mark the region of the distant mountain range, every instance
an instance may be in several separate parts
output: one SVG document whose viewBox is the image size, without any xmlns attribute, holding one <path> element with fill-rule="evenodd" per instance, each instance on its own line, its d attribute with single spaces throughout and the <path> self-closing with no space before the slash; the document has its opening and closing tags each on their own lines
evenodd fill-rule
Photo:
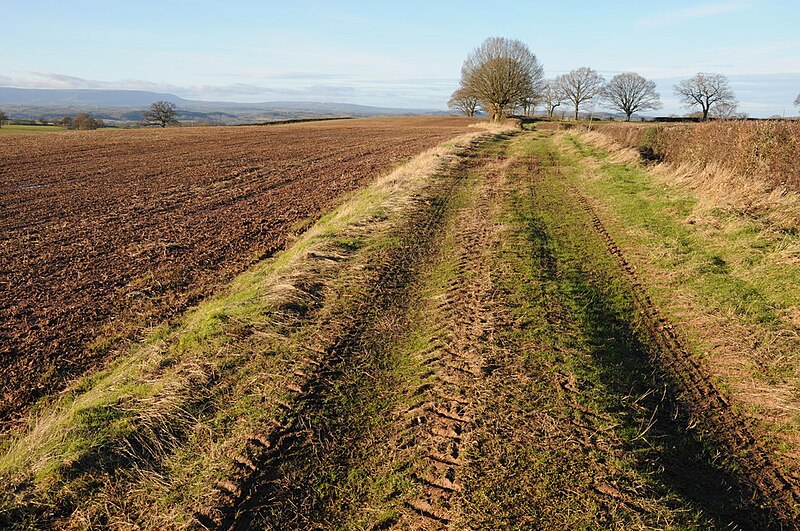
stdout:
<svg viewBox="0 0 800 531">
<path fill-rule="evenodd" d="M 205 121 L 224 124 L 252 123 L 288 119 L 417 115 L 444 115 L 448 112 L 425 109 L 402 109 L 387 107 L 375 107 L 342 103 L 285 101 L 252 103 L 214 102 L 185 99 L 172 94 L 133 90 L 69 89 L 32 89 L 0 87 L 0 108 L 8 114 L 11 119 L 53 119 L 85 112 L 111 123 L 128 123 L 140 121 L 144 110 L 154 102 L 162 100 L 176 104 L 179 119 L 183 121 Z"/>
</svg>

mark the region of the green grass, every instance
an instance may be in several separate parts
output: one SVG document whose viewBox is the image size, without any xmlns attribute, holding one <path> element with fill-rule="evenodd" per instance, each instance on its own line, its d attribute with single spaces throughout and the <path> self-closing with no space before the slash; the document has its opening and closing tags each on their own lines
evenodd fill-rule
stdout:
<svg viewBox="0 0 800 531">
<path fill-rule="evenodd" d="M 595 149 L 575 136 L 568 136 L 565 141 L 574 148 L 568 158 L 571 165 L 579 165 L 581 158 L 588 157 L 600 163 L 593 169 L 586 169 L 574 181 L 584 192 L 600 201 L 624 246 L 643 251 L 646 262 L 642 264 L 655 279 L 653 295 L 666 307 L 680 312 L 670 304 L 678 296 L 690 295 L 695 302 L 695 310 L 729 317 L 762 335 L 779 336 L 795 326 L 786 322 L 781 316 L 800 307 L 800 262 L 782 256 L 786 248 L 798 245 L 798 235 L 773 230 L 762 220 L 745 217 L 725 209 L 699 209 L 698 199 L 690 190 L 668 185 L 654 178 L 646 167 L 609 162 L 607 153 Z M 777 373 L 794 377 L 800 376 L 800 368 L 796 362 L 800 357 L 797 345 L 786 344 L 779 348 L 790 353 L 786 363 L 766 368 L 758 377 L 772 379 Z"/>
<path fill-rule="evenodd" d="M 0 134 L 10 134 L 22 132 L 47 132 L 66 131 L 66 127 L 43 125 L 21 125 L 7 124 L 0 127 Z"/>
<path fill-rule="evenodd" d="M 646 429 L 655 411 L 670 410 L 669 402 L 660 402 L 665 382 L 658 379 L 659 370 L 650 364 L 648 335 L 640 332 L 626 281 L 593 228 L 589 217 L 564 185 L 578 176 L 580 169 L 573 161 L 560 156 L 549 134 L 520 138 L 513 149 L 519 156 L 539 161 L 535 177 L 519 168 L 500 221 L 510 229 L 495 259 L 496 283 L 506 293 L 514 327 L 504 330 L 499 341 L 523 354 L 516 371 L 513 360 L 490 396 L 496 397 L 499 420 L 481 437 L 470 457 L 476 468 L 468 476 L 465 487 L 470 527 L 481 528 L 496 524 L 547 529 L 596 529 L 617 526 L 628 528 L 704 529 L 727 524 L 730 519 L 762 525 L 764 516 L 741 505 L 736 495 L 713 499 L 707 492 L 718 490 L 729 472 L 711 466 L 713 451 L 666 414 L 659 415 L 657 425 Z M 611 485 L 624 496 L 633 494 L 637 511 L 597 494 L 598 484 Z M 593 442 L 580 444 L 581 434 L 572 423 L 587 425 Z M 556 382 L 559 378 L 571 381 L 576 391 L 564 393 Z M 518 388 L 509 389 L 503 381 L 516 381 Z"/>
</svg>

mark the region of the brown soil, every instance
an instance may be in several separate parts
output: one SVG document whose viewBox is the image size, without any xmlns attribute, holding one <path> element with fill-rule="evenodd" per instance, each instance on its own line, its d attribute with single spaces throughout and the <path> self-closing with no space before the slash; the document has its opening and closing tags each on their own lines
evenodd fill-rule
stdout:
<svg viewBox="0 0 800 531">
<path fill-rule="evenodd" d="M 471 120 L 448 118 L 395 118 L 295 124 L 286 126 L 78 132 L 48 135 L 16 135 L 5 138 L 0 150 L 0 377 L 0 423 L 17 417 L 33 399 L 63 386 L 65 382 L 87 371 L 108 355 L 110 340 L 135 337 L 141 328 L 178 314 L 252 263 L 281 249 L 298 232 L 352 191 L 414 154 L 465 131 Z"/>
<path fill-rule="evenodd" d="M 459 213 L 453 233 L 458 254 L 455 277 L 434 311 L 443 326 L 441 337 L 433 342 L 433 347 L 425 356 L 425 363 L 432 368 L 436 385 L 422 393 L 423 403 L 405 414 L 413 430 L 415 443 L 413 450 L 423 458 L 417 460 L 413 476 L 419 484 L 421 496 L 407 501 L 405 507 L 410 510 L 397 527 L 413 529 L 436 529 L 451 526 L 460 518 L 457 502 L 462 486 L 459 480 L 466 453 L 466 447 L 472 439 L 473 419 L 485 377 L 496 368 L 491 362 L 497 313 L 493 299 L 494 291 L 490 258 L 498 236 L 498 224 L 492 221 L 497 215 L 499 191 L 506 176 L 505 168 L 513 161 L 502 155 L 496 160 L 486 156 L 473 159 L 464 171 L 482 172 L 481 184 L 474 191 L 474 202 Z"/>
</svg>

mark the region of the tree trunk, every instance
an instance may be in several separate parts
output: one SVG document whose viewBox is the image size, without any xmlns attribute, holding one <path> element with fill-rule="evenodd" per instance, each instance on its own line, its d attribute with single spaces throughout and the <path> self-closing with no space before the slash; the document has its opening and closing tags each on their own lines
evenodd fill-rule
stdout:
<svg viewBox="0 0 800 531">
<path fill-rule="evenodd" d="M 579 106 L 577 103 L 575 106 L 575 113 L 574 117 L 577 122 L 579 115 Z"/>
<path fill-rule="evenodd" d="M 626 121 L 628 122 L 632 121 L 631 120 L 632 113 L 626 113 Z"/>
</svg>

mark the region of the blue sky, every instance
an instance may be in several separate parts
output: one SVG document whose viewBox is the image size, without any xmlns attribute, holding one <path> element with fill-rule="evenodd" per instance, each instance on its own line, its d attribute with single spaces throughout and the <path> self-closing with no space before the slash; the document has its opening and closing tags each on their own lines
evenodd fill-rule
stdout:
<svg viewBox="0 0 800 531">
<path fill-rule="evenodd" d="M 443 108 L 458 82 L 460 67 L 466 55 L 486 37 L 501 36 L 523 40 L 539 58 L 549 78 L 581 66 L 590 66 L 609 78 L 620 71 L 636 71 L 657 82 L 665 107 L 659 114 L 684 113 L 672 93 L 672 84 L 699 71 L 727 74 L 744 110 L 754 116 L 798 113 L 791 103 L 800 91 L 800 2 L 795 0 L 645 1 L 416 1 L 228 1 L 0 0 L 5 27 L 0 34 L 0 86 L 55 88 L 129 88 L 171 92 L 186 98 L 248 102 L 284 100 L 331 101 L 413 108 Z"/>
</svg>

